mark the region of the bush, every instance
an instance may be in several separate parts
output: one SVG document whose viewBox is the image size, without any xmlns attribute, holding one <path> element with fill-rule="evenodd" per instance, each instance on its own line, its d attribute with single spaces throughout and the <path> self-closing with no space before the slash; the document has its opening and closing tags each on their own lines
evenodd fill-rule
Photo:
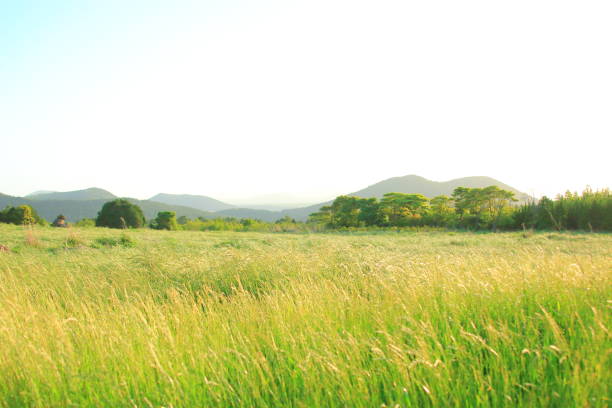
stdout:
<svg viewBox="0 0 612 408">
<path fill-rule="evenodd" d="M 53 227 L 65 228 L 68 227 L 68 223 L 66 222 L 66 218 L 64 215 L 60 214 L 61 215 L 58 215 L 52 224 Z"/>
<path fill-rule="evenodd" d="M 176 213 L 171 211 L 163 211 L 158 213 L 156 219 L 151 222 L 151 228 L 155 229 L 164 230 L 178 230 L 178 225 L 176 217 Z"/>
<path fill-rule="evenodd" d="M 8 207 L 1 211 L 0 212 L 0 222 L 13 224 L 18 225 L 26 225 L 39 224 L 44 225 L 47 223 L 42 219 L 40 218 L 36 212 L 31 206 L 27 205 L 21 205 L 14 207 Z"/>
<path fill-rule="evenodd" d="M 116 200 L 105 203 L 98 215 L 96 222 L 96 226 L 114 228 L 142 228 L 145 224 L 145 217 L 140 207 L 124 199 L 118 199 Z"/>
<path fill-rule="evenodd" d="M 74 224 L 76 227 L 87 228 L 91 228 L 96 226 L 96 224 L 95 219 L 87 218 L 85 218 L 80 220 Z"/>
<path fill-rule="evenodd" d="M 84 245 L 83 241 L 78 237 L 78 236 L 74 235 L 67 238 L 64 244 L 65 248 L 69 248 L 73 249 L 83 247 Z"/>
<path fill-rule="evenodd" d="M 95 247 L 99 246 L 112 247 L 121 246 L 125 248 L 131 248 L 136 246 L 136 241 L 131 237 L 127 235 L 123 234 L 118 238 L 111 237 L 107 237 L 99 238 L 95 240 Z"/>
</svg>

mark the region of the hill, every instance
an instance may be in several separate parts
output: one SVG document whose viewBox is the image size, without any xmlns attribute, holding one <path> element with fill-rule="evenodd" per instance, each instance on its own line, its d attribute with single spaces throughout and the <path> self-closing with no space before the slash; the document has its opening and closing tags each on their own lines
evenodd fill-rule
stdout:
<svg viewBox="0 0 612 408">
<path fill-rule="evenodd" d="M 443 182 L 432 181 L 417 175 L 409 175 L 401 177 L 396 177 L 385 180 L 350 194 L 351 195 L 369 198 L 374 197 L 380 198 L 385 194 L 389 192 L 395 192 L 415 194 L 421 194 L 430 198 L 440 195 L 451 195 L 455 188 L 460 187 L 481 188 L 494 185 L 506 190 L 514 192 L 518 199 L 527 199 L 527 195 L 508 185 L 490 177 L 482 176 L 466 177 Z"/>
<path fill-rule="evenodd" d="M 26 197 L 32 200 L 43 201 L 61 200 L 65 201 L 70 200 L 84 201 L 91 200 L 111 200 L 117 198 L 115 195 L 103 189 L 97 188 L 88 188 L 88 189 L 64 192 L 35 192 Z"/>
<path fill-rule="evenodd" d="M 131 202 L 141 207 L 147 220 L 154 218 L 159 211 L 174 211 L 178 217 L 185 216 L 192 219 L 200 217 L 207 218 L 213 218 L 217 217 L 216 213 L 204 211 L 189 207 L 177 205 L 171 205 L 150 200 L 139 200 L 131 198 L 126 198 Z"/>
<path fill-rule="evenodd" d="M 234 208 L 230 209 L 219 211 L 214 214 L 217 216 L 226 217 L 258 219 L 264 221 L 273 222 L 283 217 L 285 215 L 280 211 L 272 211 L 263 209 L 243 208 Z"/>
<path fill-rule="evenodd" d="M 56 191 L 46 190 L 40 190 L 31 193 L 25 196 L 27 198 L 31 198 L 39 195 L 44 194 L 56 193 Z"/>
<path fill-rule="evenodd" d="M 8 206 L 15 206 L 19 205 L 24 204 L 28 201 L 20 197 L 16 197 L 7 195 L 0 193 L 0 209 L 2 209 Z"/>
<path fill-rule="evenodd" d="M 31 199 L 0 194 L 0 208 L 25 204 L 33 207 L 41 217 L 50 222 L 54 220 L 57 215 L 64 214 L 69 222 L 74 222 L 84 218 L 95 218 L 102 207 L 109 199 L 79 200 L 63 200 L 53 199 L 49 200 Z M 218 216 L 213 213 L 187 207 L 167 204 L 148 200 L 139 200 L 128 197 L 128 200 L 140 206 L 146 218 L 151 219 L 155 217 L 159 211 L 173 211 L 177 213 L 177 216 L 186 216 L 190 218 L 195 218 L 199 217 L 212 218 Z"/>
<path fill-rule="evenodd" d="M 198 195 L 191 195 L 185 194 L 181 195 L 160 193 L 148 200 L 173 205 L 188 207 L 204 211 L 219 211 L 234 208 L 234 206 L 215 199 L 210 197 Z"/>
</svg>

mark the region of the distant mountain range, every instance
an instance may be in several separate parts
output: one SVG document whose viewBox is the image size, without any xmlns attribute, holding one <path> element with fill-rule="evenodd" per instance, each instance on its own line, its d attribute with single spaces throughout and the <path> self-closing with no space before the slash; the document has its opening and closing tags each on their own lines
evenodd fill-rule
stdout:
<svg viewBox="0 0 612 408">
<path fill-rule="evenodd" d="M 235 208 L 235 206 L 223 202 L 206 196 L 192 195 L 186 195 L 188 194 L 180 195 L 168 194 L 160 193 L 149 199 L 149 201 L 153 201 L 173 205 L 178 205 L 198 209 L 204 211 L 217 211 Z"/>
<path fill-rule="evenodd" d="M 319 210 L 322 206 L 330 204 L 332 201 L 317 204 L 305 207 L 276 211 L 254 208 L 241 208 L 206 196 L 165 194 L 161 193 L 148 200 L 127 199 L 142 208 L 147 219 L 154 218 L 159 211 L 174 211 L 179 216 L 213 218 L 223 217 L 254 218 L 266 221 L 274 221 L 285 216 L 289 216 L 298 220 L 306 220 L 310 214 Z M 58 214 L 64 214 L 69 221 L 73 222 L 83 218 L 95 218 L 104 203 L 118 197 L 107 191 L 96 187 L 83 190 L 63 192 L 40 191 L 24 197 L 16 197 L 0 194 L 0 207 L 25 204 L 31 205 L 46 220 L 53 221 Z M 482 176 L 461 178 L 443 182 L 432 181 L 416 175 L 391 178 L 346 195 L 368 198 L 373 197 L 381 198 L 385 193 L 394 192 L 421 194 L 430 198 L 441 194 L 450 195 L 456 187 L 480 188 L 492 185 L 514 192 L 519 201 L 527 201 L 531 197 L 510 186 L 492 178 Z"/>
<path fill-rule="evenodd" d="M 0 194 L 0 208 L 25 204 L 32 206 L 38 213 L 43 218 L 52 223 L 58 214 L 63 214 L 69 222 L 74 222 L 84 218 L 95 218 L 104 204 L 117 197 L 113 196 L 109 199 L 60 199 L 56 197 L 49 199 L 42 199 L 38 198 L 16 197 Z M 135 203 L 141 207 L 146 218 L 153 219 L 159 211 L 175 211 L 179 216 L 182 215 L 192 218 L 202 217 L 209 218 L 217 217 L 214 213 L 183 206 L 173 205 L 147 200 L 139 200 L 132 198 L 126 198 L 131 202 Z"/>
<path fill-rule="evenodd" d="M 31 198 L 42 194 L 55 193 L 55 191 L 45 190 L 41 190 L 30 193 L 24 197 L 28 198 Z"/>
<path fill-rule="evenodd" d="M 43 201 L 77 201 L 100 200 L 112 200 L 118 197 L 103 189 L 97 188 L 90 188 L 88 189 L 65 192 L 53 192 L 41 191 L 33 193 L 25 197 L 32 200 Z"/>
</svg>

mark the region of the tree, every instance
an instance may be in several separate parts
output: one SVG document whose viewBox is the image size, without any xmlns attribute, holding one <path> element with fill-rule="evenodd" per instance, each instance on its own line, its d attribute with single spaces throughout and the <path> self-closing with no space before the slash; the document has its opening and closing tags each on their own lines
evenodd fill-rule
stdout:
<svg viewBox="0 0 612 408">
<path fill-rule="evenodd" d="M 360 223 L 366 226 L 378 226 L 384 224 L 384 218 L 381 212 L 380 203 L 376 198 L 365 198 L 363 199 L 359 199 L 358 203 L 359 209 L 358 219 Z"/>
<path fill-rule="evenodd" d="M 309 215 L 308 221 L 312 223 L 321 224 L 325 225 L 327 227 L 333 227 L 332 222 L 332 206 L 322 206 L 318 212 L 313 213 Z"/>
<path fill-rule="evenodd" d="M 281 218 L 276 220 L 275 223 L 278 224 L 295 224 L 296 222 L 297 221 L 293 218 L 287 215 L 286 215 Z"/>
<path fill-rule="evenodd" d="M 509 206 L 511 202 L 517 201 L 513 192 L 501 189 L 496 186 L 489 186 L 479 190 L 481 190 L 482 200 L 486 203 L 486 210 L 491 217 L 495 218 L 499 218 L 503 210 Z"/>
<path fill-rule="evenodd" d="M 459 217 L 460 223 L 465 227 L 478 229 L 491 227 L 495 231 L 501 220 L 505 227 L 513 222 L 509 215 L 511 202 L 517 201 L 514 197 L 514 193 L 501 189 L 495 185 L 482 188 L 471 188 L 459 187 L 454 190 L 452 197 L 455 203 L 455 210 Z"/>
<path fill-rule="evenodd" d="M 20 205 L 15 207 L 6 207 L 4 210 L 0 211 L 0 222 L 13 224 L 18 225 L 31 225 L 37 223 L 42 224 L 43 221 L 32 207 L 28 205 Z"/>
<path fill-rule="evenodd" d="M 145 224 L 145 217 L 140 207 L 124 199 L 118 199 L 105 203 L 98 215 L 96 222 L 96 226 L 100 227 L 119 228 L 142 228 Z"/>
<path fill-rule="evenodd" d="M 421 194 L 409 194 L 393 192 L 384 194 L 383 198 L 380 203 L 382 211 L 388 218 L 389 224 L 393 226 L 403 226 L 408 224 L 411 219 L 420 218 L 428 207 L 429 199 Z"/>
<path fill-rule="evenodd" d="M 462 219 L 464 215 L 470 214 L 474 214 L 478 213 L 479 209 L 479 199 L 477 189 L 462 187 L 457 187 L 452 194 L 452 198 L 455 204 L 455 211 Z"/>
<path fill-rule="evenodd" d="M 331 205 L 331 210 L 332 218 L 331 222 L 334 227 L 359 227 L 359 220 L 358 218 L 360 210 L 360 206 L 359 204 L 360 198 L 352 196 L 338 196 Z"/>
<path fill-rule="evenodd" d="M 430 205 L 432 210 L 434 214 L 439 215 L 446 215 L 452 213 L 452 205 L 451 207 L 452 199 L 445 195 L 441 195 L 435 197 L 430 200 Z"/>
<path fill-rule="evenodd" d="M 156 218 L 152 221 L 151 226 L 153 229 L 166 230 L 178 230 L 178 223 L 176 217 L 176 213 L 171 211 L 162 211 L 158 213 Z"/>
<path fill-rule="evenodd" d="M 430 211 L 427 218 L 426 223 L 436 226 L 449 226 L 453 224 L 454 214 L 452 203 L 453 200 L 449 197 L 445 195 L 440 195 L 435 197 L 430 200 Z"/>
</svg>

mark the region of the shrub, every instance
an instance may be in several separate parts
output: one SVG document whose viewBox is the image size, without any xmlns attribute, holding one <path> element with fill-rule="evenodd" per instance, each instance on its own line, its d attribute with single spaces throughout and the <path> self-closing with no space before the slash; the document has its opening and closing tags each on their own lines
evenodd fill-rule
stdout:
<svg viewBox="0 0 612 408">
<path fill-rule="evenodd" d="M 83 247 L 84 245 L 83 241 L 77 236 L 75 235 L 71 235 L 73 236 L 68 237 L 65 242 L 64 244 L 65 248 L 73 248 L 71 249 Z"/>
<path fill-rule="evenodd" d="M 136 241 L 131 237 L 127 235 L 123 234 L 119 238 L 109 237 L 105 237 L 99 238 L 95 240 L 94 247 L 102 246 L 109 247 L 123 246 L 125 248 L 131 248 L 136 246 Z"/>
<path fill-rule="evenodd" d="M 74 225 L 78 227 L 85 228 L 89 228 L 94 227 L 96 226 L 95 219 L 88 218 L 84 218 L 76 222 Z"/>
<path fill-rule="evenodd" d="M 60 214 L 61 215 L 58 215 L 52 224 L 53 227 L 57 227 L 64 228 L 68 227 L 68 223 L 66 222 L 66 218 L 64 215 Z"/>
<path fill-rule="evenodd" d="M 130 236 L 124 234 L 123 233 L 119 239 L 119 244 L 124 247 L 127 248 L 131 248 L 136 246 L 136 241 Z"/>
<path fill-rule="evenodd" d="M 13 224 L 18 225 L 30 225 L 38 223 L 44 225 L 45 221 L 40 218 L 36 212 L 31 206 L 27 205 L 20 205 L 15 207 L 8 207 L 1 211 L 0 212 L 0 222 Z"/>
<path fill-rule="evenodd" d="M 145 224 L 145 217 L 140 207 L 124 199 L 118 199 L 116 200 L 105 203 L 98 215 L 96 222 L 96 226 L 114 228 L 142 228 Z"/>
<path fill-rule="evenodd" d="M 155 229 L 164 230 L 178 230 L 178 225 L 176 217 L 176 213 L 171 211 L 163 211 L 158 213 L 156 219 L 151 222 L 151 228 Z"/>
</svg>

